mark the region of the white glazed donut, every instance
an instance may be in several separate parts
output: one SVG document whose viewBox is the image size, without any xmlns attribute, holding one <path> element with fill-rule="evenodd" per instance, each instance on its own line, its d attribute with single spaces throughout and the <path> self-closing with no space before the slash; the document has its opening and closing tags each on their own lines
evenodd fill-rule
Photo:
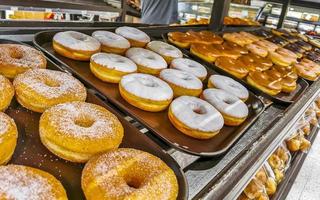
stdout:
<svg viewBox="0 0 320 200">
<path fill-rule="evenodd" d="M 247 100 L 249 96 L 249 92 L 248 91 L 243 85 L 231 78 L 225 76 L 219 75 L 211 75 L 208 81 L 208 88 L 215 88 L 224 90 L 236 96 L 242 100 L 245 101 Z"/>
<path fill-rule="evenodd" d="M 138 29 L 133 27 L 123 26 L 124 27 L 119 27 L 115 30 L 116 34 L 118 34 L 129 40 L 130 43 L 132 47 L 145 47 L 145 46 L 149 41 L 150 43 L 150 38 L 147 34 L 142 31 Z"/>
<path fill-rule="evenodd" d="M 147 48 L 161 55 L 167 62 L 167 63 L 171 63 L 172 60 L 176 58 L 182 58 L 183 56 L 182 52 L 177 48 L 174 46 L 161 41 L 152 41 L 147 44 Z"/>
<path fill-rule="evenodd" d="M 74 31 L 67 31 L 63 32 L 60 32 L 54 35 L 53 40 L 53 47 L 56 52 L 66 57 L 77 60 L 83 60 L 85 61 L 90 59 L 91 55 L 100 51 L 101 46 L 99 41 L 92 37 L 82 33 Z"/>
<path fill-rule="evenodd" d="M 119 83 L 121 77 L 127 74 L 133 73 L 137 71 L 137 67 L 135 63 L 131 60 L 125 57 L 116 54 L 108 53 L 97 53 L 92 56 L 90 60 L 90 68 L 92 73 L 98 78 L 104 81 L 114 83 Z"/>
<path fill-rule="evenodd" d="M 199 63 L 190 59 L 184 58 L 177 58 L 172 61 L 170 66 L 171 68 L 183 71 L 190 72 L 201 80 L 203 81 L 207 76 L 207 71 L 205 67 Z"/>
<path fill-rule="evenodd" d="M 239 125 L 247 118 L 248 114 L 248 108 L 246 104 L 237 97 L 223 90 L 219 89 L 208 89 L 204 90 L 202 95 L 203 99 L 207 101 L 211 104 L 223 115 L 225 124 L 231 126 L 237 126 Z"/>
<path fill-rule="evenodd" d="M 111 53 L 124 54 L 126 50 L 130 48 L 130 44 L 129 41 L 120 35 L 116 34 L 112 32 L 106 31 L 94 31 L 91 36 L 98 40 L 101 44 L 101 47 L 102 51 L 109 53 Z"/>
<path fill-rule="evenodd" d="M 167 64 L 165 60 L 158 54 L 154 52 L 147 49 L 139 48 L 130 48 L 126 53 L 126 57 L 130 58 L 132 60 L 137 64 L 139 72 L 149 74 L 155 75 L 159 75 L 160 71 L 163 69 L 167 68 Z"/>
<path fill-rule="evenodd" d="M 182 96 L 177 98 L 172 102 L 170 106 L 168 115 L 171 122 L 175 127 L 183 133 L 192 137 L 199 139 L 207 139 L 211 138 L 217 134 L 218 134 L 220 130 L 223 126 L 224 122 L 222 115 L 211 105 L 207 102 L 199 98 L 195 97 L 186 96 Z"/>
<path fill-rule="evenodd" d="M 156 77 L 151 75 L 138 73 L 135 73 L 124 76 L 121 80 L 119 86 L 120 93 L 123 98 L 130 104 L 139 108 L 143 110 L 154 112 L 160 111 L 166 109 L 172 100 L 173 96 L 173 91 L 167 83 Z"/>
<path fill-rule="evenodd" d="M 203 85 L 200 79 L 188 72 L 178 70 L 174 69 L 163 69 L 160 74 L 160 78 L 167 82 L 171 87 L 173 89 L 174 95 L 175 97 L 187 95 L 185 96 L 198 96 L 201 94 Z"/>
</svg>

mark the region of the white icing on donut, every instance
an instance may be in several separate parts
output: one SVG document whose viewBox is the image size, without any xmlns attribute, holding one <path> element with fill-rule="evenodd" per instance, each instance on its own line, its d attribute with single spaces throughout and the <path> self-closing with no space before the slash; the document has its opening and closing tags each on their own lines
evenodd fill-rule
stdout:
<svg viewBox="0 0 320 200">
<path fill-rule="evenodd" d="M 37 174 L 32 173 L 23 166 L 14 165 L 4 166 L 0 167 L 0 191 L 1 197 L 4 197 L 6 199 L 27 200 L 28 199 L 36 200 L 51 199 L 55 199 L 58 197 L 53 195 L 53 189 L 51 186 L 49 181 L 43 177 Z"/>
<path fill-rule="evenodd" d="M 61 45 L 74 50 L 89 51 L 97 51 L 100 47 L 100 42 L 94 38 L 85 34 L 79 32 L 73 31 L 67 31 L 63 32 L 60 32 L 54 35 L 53 40 Z"/>
<path fill-rule="evenodd" d="M 243 118 L 247 117 L 248 113 L 248 108 L 244 102 L 242 101 L 237 97 L 223 90 L 219 89 L 207 89 L 203 91 L 203 98 L 211 104 L 218 110 L 222 113 L 236 118 Z"/>
<path fill-rule="evenodd" d="M 174 59 L 171 63 L 171 68 L 175 69 L 192 73 L 194 75 L 199 78 L 205 78 L 207 75 L 207 71 L 205 67 L 199 63 L 190 59 L 184 58 L 176 58 L 178 59 Z"/>
<path fill-rule="evenodd" d="M 182 52 L 177 48 L 172 45 L 166 43 L 161 41 L 152 41 L 147 44 L 147 48 L 148 48 L 153 51 L 163 56 L 171 57 L 176 58 L 182 58 L 183 56 Z"/>
<path fill-rule="evenodd" d="M 91 60 L 100 65 L 109 69 L 112 69 L 123 72 L 127 72 L 128 73 L 137 71 L 137 67 L 135 63 L 131 60 L 127 58 L 116 54 L 108 53 L 95 53 L 91 58 Z"/>
<path fill-rule="evenodd" d="M 96 31 L 92 33 L 92 37 L 93 37 L 96 39 L 103 45 L 112 47 L 117 48 L 127 49 L 130 48 L 130 44 L 129 41 L 120 35 L 107 31 Z"/>
<path fill-rule="evenodd" d="M 124 37 L 125 38 L 134 40 L 146 43 L 150 42 L 150 38 L 147 34 L 140 30 L 136 28 L 125 26 L 121 27 L 119 27 L 114 31 L 118 34 Z"/>
<path fill-rule="evenodd" d="M 130 74 L 123 77 L 120 82 L 121 85 L 125 90 L 134 95 L 142 98 L 157 101 L 162 101 L 169 100 L 173 98 L 173 92 L 169 85 L 167 83 L 156 77 L 151 75 L 138 73 L 133 73 L 135 74 Z"/>
<path fill-rule="evenodd" d="M 202 89 L 203 85 L 201 81 L 195 76 L 188 72 L 181 71 L 174 69 L 165 69 L 161 71 L 160 76 L 161 79 L 165 80 L 165 81 L 184 88 L 191 89 L 196 89 L 194 90 Z"/>
<path fill-rule="evenodd" d="M 166 62 L 159 54 L 155 53 L 154 52 L 147 49 L 139 48 L 130 48 L 126 53 L 126 57 L 130 58 L 132 60 L 138 65 L 154 69 L 163 69 L 167 68 L 167 64 Z"/>
<path fill-rule="evenodd" d="M 197 130 L 208 132 L 215 132 L 219 130 L 223 127 L 224 121 L 222 115 L 211 105 L 207 102 L 199 98 L 187 96 L 182 96 L 177 98 L 171 103 L 170 108 L 173 114 L 177 119 L 191 128 Z"/>
<path fill-rule="evenodd" d="M 249 97 L 249 93 L 247 89 L 242 85 L 233 79 L 225 76 L 219 75 L 212 75 L 211 77 L 210 75 L 209 81 L 213 84 L 215 88 L 224 90 L 236 96 L 241 99 L 246 99 Z"/>
<path fill-rule="evenodd" d="M 86 90 L 82 83 L 75 78 L 71 76 L 66 73 L 58 71 L 46 69 L 34 69 L 26 72 L 17 76 L 14 81 L 14 86 L 16 87 L 20 84 L 26 84 L 27 88 L 37 92 L 40 95 L 47 98 L 54 99 L 61 97 L 70 93 L 74 94 L 74 95 L 80 99 L 85 99 L 86 95 Z M 56 83 L 54 86 L 47 84 L 49 80 Z"/>
</svg>

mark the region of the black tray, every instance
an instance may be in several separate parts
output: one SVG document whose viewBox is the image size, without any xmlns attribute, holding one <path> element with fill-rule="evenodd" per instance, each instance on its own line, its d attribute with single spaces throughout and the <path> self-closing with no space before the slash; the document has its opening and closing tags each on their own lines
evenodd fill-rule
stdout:
<svg viewBox="0 0 320 200">
<path fill-rule="evenodd" d="M 123 99 L 121 97 L 118 90 L 118 85 L 116 84 L 105 83 L 94 76 L 89 69 L 89 62 L 85 62 L 75 61 L 59 55 L 60 54 L 55 53 L 52 47 L 52 37 L 58 31 L 45 31 L 37 34 L 34 39 L 35 45 L 51 57 L 58 63 L 64 66 L 68 70 L 84 82 L 97 90 L 111 102 L 124 111 L 139 121 L 149 129 L 156 135 L 161 138 L 173 147 L 189 153 L 201 156 L 217 156 L 226 152 L 244 133 L 254 122 L 263 111 L 265 107 L 261 100 L 251 93 L 250 92 L 250 97 L 247 102 L 249 109 L 249 115 L 247 120 L 239 127 L 230 127 L 224 126 L 224 127 L 217 136 L 207 140 L 200 140 L 192 138 L 181 133 L 172 125 L 167 116 L 167 110 L 155 113 L 144 111 L 133 106 L 128 103 Z M 88 30 L 84 33 L 90 34 L 90 30 Z"/>
<path fill-rule="evenodd" d="M 39 119 L 41 115 L 40 113 L 33 112 L 24 108 L 14 99 L 5 113 L 12 117 L 15 121 L 19 131 L 18 142 L 13 156 L 9 163 L 10 164 L 16 164 L 30 166 L 49 172 L 61 181 L 66 190 L 69 199 L 76 199 L 78 200 L 85 199 L 81 187 L 81 174 L 84 164 L 79 164 L 66 161 L 54 155 L 46 148 L 42 144 L 39 137 Z M 175 160 L 168 154 L 164 151 L 154 142 L 145 135 L 141 133 L 121 115 L 110 106 L 94 95 L 94 91 L 88 90 L 87 102 L 101 105 L 111 112 L 116 115 L 123 125 L 125 132 L 123 140 L 120 147 L 125 147 L 139 149 L 148 152 L 161 158 L 176 174 L 179 186 L 179 194 L 178 199 L 188 199 L 188 188 L 185 176 L 182 170 Z M 48 68 L 56 70 L 64 70 L 48 60 Z M 0 40 L 0 44 L 8 43 L 23 44 L 14 41 L 6 40 Z"/>
<path fill-rule="evenodd" d="M 213 69 L 213 70 L 218 72 L 221 74 L 231 77 L 239 82 L 244 85 L 256 94 L 259 95 L 263 96 L 269 99 L 275 103 L 286 105 L 288 105 L 292 103 L 298 99 L 304 92 L 308 87 L 309 86 L 308 82 L 301 78 L 298 78 L 297 82 L 297 86 L 296 90 L 290 93 L 290 94 L 282 92 L 274 96 L 269 95 L 254 87 L 249 84 L 244 80 L 238 78 L 218 67 L 213 63 L 210 63 L 194 55 L 187 49 L 180 48 L 178 47 L 182 52 L 197 61 L 201 63 L 208 69 Z M 162 37 L 164 41 L 171 44 L 168 40 L 167 34 L 162 34 Z"/>
</svg>

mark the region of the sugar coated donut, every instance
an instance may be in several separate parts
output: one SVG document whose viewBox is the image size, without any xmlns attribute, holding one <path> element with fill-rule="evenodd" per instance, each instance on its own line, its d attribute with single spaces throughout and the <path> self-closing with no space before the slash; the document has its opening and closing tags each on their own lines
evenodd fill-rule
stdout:
<svg viewBox="0 0 320 200">
<path fill-rule="evenodd" d="M 143 110 L 154 112 L 162 111 L 168 107 L 173 98 L 173 91 L 167 83 L 156 77 L 151 75 L 138 73 L 133 73 L 135 74 L 130 74 L 123 77 L 120 82 L 119 86 L 119 90 L 122 97 L 130 104 Z"/>
<path fill-rule="evenodd" d="M 225 76 L 219 75 L 211 75 L 208 81 L 208 88 L 215 88 L 225 90 L 225 91 L 230 93 L 239 98 L 243 101 L 245 102 L 248 98 L 249 97 L 249 93 L 247 89 L 241 84 L 233 79 Z"/>
<path fill-rule="evenodd" d="M 6 78 L 4 76 L 0 75 L 0 111 L 3 111 L 7 109 L 10 104 L 12 99 L 14 95 L 14 88 L 10 81 Z"/>
<path fill-rule="evenodd" d="M 88 61 L 92 55 L 100 51 L 101 46 L 99 41 L 96 39 L 92 37 L 82 33 L 74 31 L 66 31 L 64 32 L 60 32 L 54 35 L 53 40 L 53 47 L 56 52 L 63 56 L 67 57 L 71 59 L 83 61 Z"/>
<path fill-rule="evenodd" d="M 182 52 L 177 48 L 172 45 L 166 43 L 161 41 L 152 41 L 147 44 L 147 48 L 159 54 L 165 59 L 168 64 L 170 64 L 173 59 L 178 58 L 182 58 L 183 56 Z"/>
<path fill-rule="evenodd" d="M 245 77 L 246 77 L 249 72 L 246 68 L 246 67 L 241 61 L 228 57 L 218 57 L 215 63 L 216 66 L 225 71 L 231 74 L 236 77 L 241 79 Z"/>
<path fill-rule="evenodd" d="M 230 126 L 237 126 L 244 122 L 248 115 L 248 108 L 246 104 L 237 97 L 232 94 L 227 92 L 227 91 L 219 89 L 205 89 L 202 94 L 202 98 L 208 102 L 216 108 L 222 115 L 224 119 L 224 124 Z"/>
<path fill-rule="evenodd" d="M 17 100 L 22 106 L 30 110 L 37 112 L 43 112 L 48 108 L 57 104 L 66 102 L 75 101 L 85 101 L 87 93 L 85 88 L 81 82 L 66 73 L 47 69 L 34 69 L 26 72 L 17 76 L 14 81 L 13 84 L 15 88 Z"/>
<path fill-rule="evenodd" d="M 122 140 L 124 132 L 123 128 L 117 117 L 103 107 L 94 104 L 83 102 L 67 102 L 69 103 L 60 104 L 47 109 L 42 115 L 40 119 L 39 130 L 40 138 L 43 144 L 54 154 L 64 159 L 74 162 L 86 162 L 93 156 L 110 150 L 118 148 Z"/>
<path fill-rule="evenodd" d="M 103 81 L 113 83 L 119 83 L 121 77 L 127 74 L 133 73 L 137 71 L 137 67 L 135 63 L 131 60 L 125 57 L 118 55 L 110 53 L 97 53 L 92 56 L 90 60 L 90 67 L 91 71 L 95 76 Z"/>
<path fill-rule="evenodd" d="M 202 90 L 203 85 L 200 79 L 188 72 L 178 70 L 174 69 L 165 69 L 163 70 L 162 70 L 159 77 L 163 80 L 168 83 L 173 90 L 174 95 L 175 97 L 187 95 L 185 96 L 199 96 L 202 91 Z"/>
<path fill-rule="evenodd" d="M 192 74 L 199 78 L 199 79 L 203 81 L 207 76 L 207 71 L 205 67 L 201 64 L 193 60 L 185 58 L 176 58 L 178 59 L 174 59 L 171 63 L 170 68 L 179 70 L 191 73 Z"/>
<path fill-rule="evenodd" d="M 18 134 L 18 131 L 15 123 L 14 120 L 4 113 L 0 112 L 0 165 L 6 164 L 11 158 L 14 152 L 16 146 Z M 1 191 L 0 189 L 0 193 L 1 195 Z"/>
<path fill-rule="evenodd" d="M 30 69 L 39 68 L 46 68 L 46 59 L 43 54 L 39 51 L 33 48 L 24 45 L 14 44 L 0 44 L 0 73 L 8 78 L 12 79 L 14 78 L 19 74 L 23 73 L 28 70 Z"/>
<path fill-rule="evenodd" d="M 102 51 L 107 53 L 124 54 L 126 50 L 130 48 L 130 44 L 129 41 L 120 35 L 107 31 L 95 31 L 92 33 L 92 37 L 93 37 L 99 41 L 101 45 L 101 49 Z"/>
<path fill-rule="evenodd" d="M 133 61 L 137 64 L 139 72 L 144 73 L 155 75 L 159 75 L 160 71 L 163 69 L 167 68 L 167 64 L 165 60 L 158 54 L 150 50 L 141 48 L 130 48 L 126 53 L 126 57 L 130 58 Z"/>
<path fill-rule="evenodd" d="M 66 192 L 62 185 L 55 177 L 48 173 L 44 171 L 35 168 L 19 165 L 8 165 L 6 166 L 0 166 L 0 189 L 1 199 L 7 199 L 24 200 L 28 199 L 37 200 L 48 200 L 46 199 L 55 200 L 68 200 Z"/>
<path fill-rule="evenodd" d="M 168 114 L 169 119 L 174 126 L 180 131 L 185 134 L 191 137 L 199 139 L 208 139 L 213 137 L 218 134 L 220 130 L 223 126 L 224 122 L 222 115 L 211 105 L 207 102 L 199 98 L 195 97 L 186 96 L 182 96 L 177 98 L 171 103 Z"/>
<path fill-rule="evenodd" d="M 86 164 L 81 176 L 81 185 L 87 200 L 97 200 L 95 199 L 106 200 L 131 199 L 133 200 L 146 199 L 171 200 L 177 199 L 178 194 L 178 182 L 174 173 L 161 159 L 146 152 L 140 150 L 125 148 L 119 148 L 121 149 L 114 150 L 93 158 Z"/>
<path fill-rule="evenodd" d="M 130 43 L 132 47 L 145 47 L 148 42 L 150 42 L 150 37 L 144 32 L 138 29 L 133 27 L 124 26 L 122 27 L 118 27 L 115 31 L 115 33 L 120 35 L 127 39 Z"/>
</svg>

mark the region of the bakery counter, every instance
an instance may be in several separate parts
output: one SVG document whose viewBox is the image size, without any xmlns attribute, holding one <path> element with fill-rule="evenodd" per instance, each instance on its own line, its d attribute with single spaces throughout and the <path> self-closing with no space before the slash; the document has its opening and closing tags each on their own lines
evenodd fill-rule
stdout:
<svg viewBox="0 0 320 200">
<path fill-rule="evenodd" d="M 148 127 L 129 114 L 125 112 L 103 95 L 92 85 L 90 85 L 83 81 L 87 87 L 94 91 L 101 99 L 109 104 L 119 113 L 126 116 L 125 119 L 135 126 L 141 133 L 146 135 L 158 144 L 166 152 L 177 161 L 184 172 L 188 183 L 189 195 L 188 199 L 196 199 L 200 198 L 213 199 L 221 199 L 224 197 L 231 199 L 235 198 L 239 195 L 251 178 L 267 158 L 284 139 L 286 135 L 286 130 L 288 130 L 307 106 L 315 97 L 320 85 L 320 81 L 317 81 L 307 88 L 303 95 L 299 97 L 290 105 L 282 105 L 274 104 L 269 100 L 264 97 L 260 96 L 266 107 L 259 117 L 233 145 L 229 148 L 227 152 L 215 157 L 204 157 L 183 152 L 169 145 L 160 138 Z M 202 30 L 206 29 L 205 25 L 195 27 L 150 27 L 141 29 L 154 38 L 160 39 L 162 34 L 174 31 Z M 27 32 L 33 36 L 28 38 L 20 35 L 24 30 L 18 31 L 4 32 L 3 37 L 11 39 L 20 40 L 30 43 L 35 32 Z M 73 73 L 66 66 L 60 65 L 64 70 Z M 115 28 L 104 28 L 113 31 Z"/>
</svg>

